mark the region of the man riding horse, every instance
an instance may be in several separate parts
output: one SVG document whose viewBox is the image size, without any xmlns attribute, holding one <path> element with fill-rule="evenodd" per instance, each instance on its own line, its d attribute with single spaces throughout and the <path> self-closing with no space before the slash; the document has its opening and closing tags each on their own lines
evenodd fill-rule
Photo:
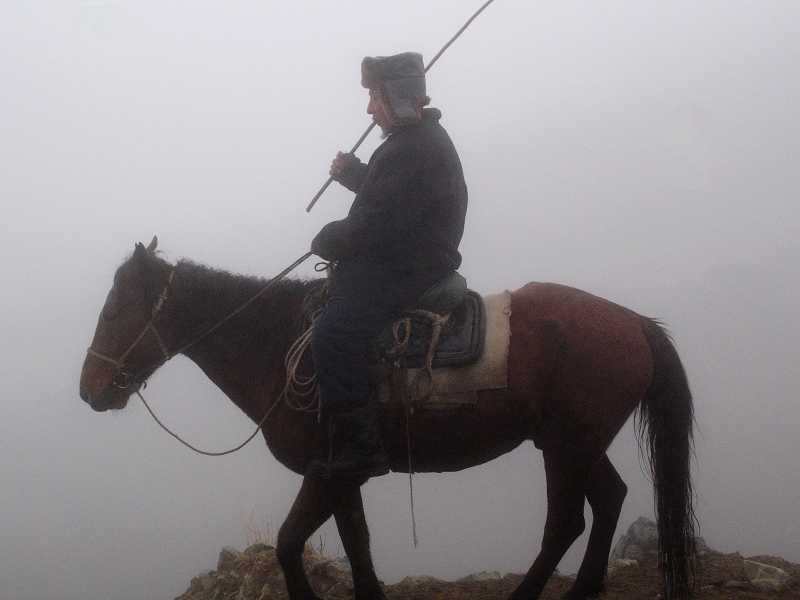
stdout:
<svg viewBox="0 0 800 600">
<path fill-rule="evenodd" d="M 567 550 L 585 530 L 585 503 L 591 506 L 592 522 L 583 561 L 565 599 L 584 600 L 603 591 L 611 545 L 627 489 L 606 451 L 632 413 L 639 416 L 638 436 L 652 478 L 659 538 L 658 560 L 665 600 L 691 599 L 697 562 L 691 471 L 693 402 L 685 371 L 667 331 L 658 323 L 617 304 L 567 286 L 533 282 L 511 292 L 506 387 L 477 390 L 475 402 L 456 411 L 420 410 L 403 424 L 403 404 L 393 402 L 380 410 L 387 451 L 379 434 L 377 402 L 367 374 L 370 339 L 390 312 L 417 303 L 424 308 L 445 282 L 456 280 L 467 195 L 460 163 L 436 111 L 421 109 L 427 102 L 420 56 L 406 55 L 364 60 L 364 83 L 372 89 L 369 110 L 388 136 L 367 165 L 344 155 L 335 158 L 331 173 L 358 194 L 347 218 L 325 226 L 313 243 L 313 251 L 335 264 L 330 283 L 331 298 L 315 327 L 312 349 L 321 384 L 322 404 L 333 426 L 333 444 L 313 415 L 285 403 L 286 355 L 303 340 L 296 328 L 313 282 L 237 276 L 186 261 L 171 264 L 156 254 L 156 239 L 146 248 L 142 243 L 117 270 L 83 366 L 79 395 L 97 412 L 121 408 L 169 358 L 182 353 L 197 364 L 258 426 L 275 458 L 295 473 L 304 474 L 302 486 L 277 536 L 276 550 L 291 600 L 317 600 L 304 569 L 303 553 L 310 535 L 332 516 L 352 568 L 355 598 L 377 600 L 386 598 L 372 562 L 369 534 L 360 487 L 366 477 L 387 472 L 387 454 L 394 470 L 418 472 L 454 472 L 492 460 L 531 440 L 543 453 L 548 505 L 540 553 L 510 598 L 536 600 Z M 333 458 L 316 461 L 331 447 Z M 257 310 L 241 310 L 257 301 Z"/>
<path fill-rule="evenodd" d="M 362 85 L 370 91 L 367 111 L 382 131 L 384 140 L 365 165 L 353 154 L 338 152 L 330 171 L 333 179 L 357 194 L 346 218 L 327 224 L 312 241 L 312 252 L 331 263 L 329 278 L 329 302 L 315 321 L 311 344 L 323 412 L 331 417 L 341 448 L 328 462 L 314 461 L 312 468 L 336 476 L 378 476 L 390 471 L 379 428 L 377 393 L 369 377 L 370 344 L 392 312 L 413 306 L 414 301 L 436 282 L 454 273 L 462 261 L 457 248 L 462 237 L 467 206 L 467 190 L 459 157 L 447 132 L 440 126 L 441 111 L 428 106 L 422 56 L 414 52 L 385 57 L 366 57 L 362 63 Z"/>
</svg>

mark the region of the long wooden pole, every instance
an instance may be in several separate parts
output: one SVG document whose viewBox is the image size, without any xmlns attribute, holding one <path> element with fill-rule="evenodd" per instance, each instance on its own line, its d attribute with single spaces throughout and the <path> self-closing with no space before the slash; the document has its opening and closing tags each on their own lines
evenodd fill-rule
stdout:
<svg viewBox="0 0 800 600">
<path fill-rule="evenodd" d="M 488 0 L 478 9 L 462 27 L 442 48 L 427 65 L 424 70 L 425 74 L 439 58 L 449 47 L 466 29 L 484 9 L 490 5 L 495 0 Z M 306 208 L 306 212 L 310 212 L 314 205 L 333 181 L 333 176 L 330 176 L 326 182 L 317 193 Z M 349 152 L 354 154 L 375 126 L 374 121 L 366 130 Z"/>
</svg>

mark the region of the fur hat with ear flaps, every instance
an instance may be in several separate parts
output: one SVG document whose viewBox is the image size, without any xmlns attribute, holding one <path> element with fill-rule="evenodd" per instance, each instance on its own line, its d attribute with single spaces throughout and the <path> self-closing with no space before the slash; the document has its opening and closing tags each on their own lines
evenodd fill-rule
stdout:
<svg viewBox="0 0 800 600">
<path fill-rule="evenodd" d="M 422 56 L 420 53 L 407 52 L 401 54 L 385 57 L 367 57 L 363 59 L 361 68 L 362 74 L 362 87 L 380 90 L 381 94 L 392 114 L 388 115 L 395 125 L 404 125 L 417 123 L 421 118 L 421 109 L 431 101 L 426 94 L 425 73 Z"/>
</svg>

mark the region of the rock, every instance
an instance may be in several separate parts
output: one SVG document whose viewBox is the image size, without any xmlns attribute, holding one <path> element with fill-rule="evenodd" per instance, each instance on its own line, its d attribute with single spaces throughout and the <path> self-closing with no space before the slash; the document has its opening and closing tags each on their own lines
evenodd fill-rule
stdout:
<svg viewBox="0 0 800 600">
<path fill-rule="evenodd" d="M 456 581 L 459 582 L 471 582 L 476 581 L 497 580 L 501 579 L 500 573 L 497 571 L 481 571 L 483 572 L 474 573 L 461 578 Z"/>
<path fill-rule="evenodd" d="M 345 570 L 351 572 L 352 570 L 349 558 L 346 555 L 338 558 L 335 558 L 333 562 L 340 568 Z"/>
<path fill-rule="evenodd" d="M 217 571 L 224 571 L 232 568 L 234 561 L 243 554 L 231 546 L 225 546 L 220 552 L 218 560 Z"/>
<path fill-rule="evenodd" d="M 632 566 L 639 566 L 639 561 L 635 559 L 619 558 L 617 559 L 609 560 L 609 569 L 613 570 L 613 569 Z"/>
<path fill-rule="evenodd" d="M 338 562 L 330 558 L 318 554 L 312 550 L 307 550 L 304 556 L 304 567 L 309 578 L 316 587 L 323 592 L 323 596 L 330 597 L 340 594 L 348 594 L 353 591 L 352 575 L 350 570 L 341 566 Z"/>
<path fill-rule="evenodd" d="M 635 522 L 631 524 L 626 534 L 622 536 L 614 547 L 609 560 L 609 564 L 612 568 L 625 565 L 616 563 L 621 559 L 630 559 L 641 562 L 646 556 L 658 554 L 658 532 L 656 523 L 644 517 L 639 517 Z M 709 548 L 703 537 L 695 537 L 697 553 L 702 555 L 708 552 Z"/>
<path fill-rule="evenodd" d="M 788 588 L 792 581 L 789 575 L 780 568 L 765 564 L 749 560 L 743 560 L 746 574 L 752 585 L 762 591 L 773 592 L 781 592 Z"/>
<path fill-rule="evenodd" d="M 401 580 L 398 585 L 415 586 L 423 583 L 442 582 L 443 580 L 437 578 L 429 575 L 410 575 Z"/>
<path fill-rule="evenodd" d="M 260 542 L 256 542 L 245 549 L 243 553 L 244 556 L 253 556 L 259 554 L 265 554 L 275 550 L 274 546 Z"/>
<path fill-rule="evenodd" d="M 728 580 L 723 582 L 721 586 L 722 588 L 731 589 L 746 590 L 751 587 L 750 583 L 744 581 L 732 580 Z"/>
<path fill-rule="evenodd" d="M 258 585 L 252 573 L 246 573 L 236 596 L 236 600 L 248 600 L 252 598 L 258 598 L 261 594 L 263 585 Z"/>
<path fill-rule="evenodd" d="M 216 572 L 212 570 L 201 572 L 198 577 L 199 583 L 202 589 L 207 590 L 212 588 L 216 583 Z"/>
<path fill-rule="evenodd" d="M 644 517 L 639 517 L 635 522 L 630 525 L 626 534 L 622 536 L 612 551 L 610 559 L 610 564 L 614 564 L 617 559 L 631 559 L 640 561 L 649 555 L 657 553 L 658 545 L 658 533 L 656 524 L 652 521 Z"/>
</svg>

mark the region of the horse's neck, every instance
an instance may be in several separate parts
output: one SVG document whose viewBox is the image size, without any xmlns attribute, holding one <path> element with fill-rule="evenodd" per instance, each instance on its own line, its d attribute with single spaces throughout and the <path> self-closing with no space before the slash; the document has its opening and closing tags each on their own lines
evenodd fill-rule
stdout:
<svg viewBox="0 0 800 600">
<path fill-rule="evenodd" d="M 261 289 L 252 285 L 235 288 L 228 292 L 223 288 L 215 293 L 198 293 L 199 288 L 188 281 L 185 287 L 187 293 L 181 294 L 179 283 L 176 295 L 176 308 L 170 316 L 175 343 L 180 347 L 187 346 L 183 351 L 231 400 L 252 418 L 257 419 L 274 403 L 285 380 L 284 358 L 293 340 L 294 326 L 299 309 L 299 303 L 294 290 L 288 288 L 269 290 L 238 314 L 230 316 L 250 300 Z"/>
</svg>

